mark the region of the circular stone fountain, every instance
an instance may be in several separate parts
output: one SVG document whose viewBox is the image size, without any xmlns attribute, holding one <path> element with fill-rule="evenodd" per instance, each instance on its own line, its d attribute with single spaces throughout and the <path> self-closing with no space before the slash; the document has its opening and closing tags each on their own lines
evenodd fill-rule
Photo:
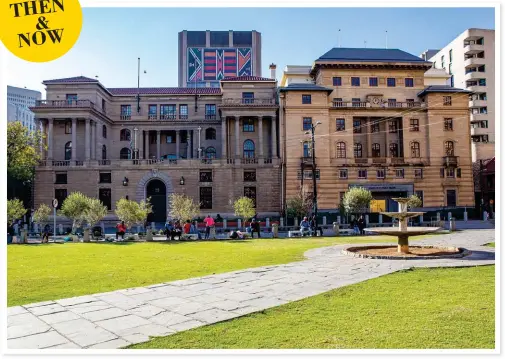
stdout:
<svg viewBox="0 0 505 359">
<path fill-rule="evenodd" d="M 421 235 L 438 231 L 442 227 L 407 227 L 407 220 L 424 214 L 424 212 L 408 212 L 407 209 L 408 198 L 393 198 L 399 205 L 399 212 L 380 212 L 382 214 L 399 220 L 399 227 L 364 228 L 364 231 L 383 235 L 397 236 L 398 240 L 397 251 L 391 250 L 395 247 L 381 245 L 383 246 L 350 247 L 344 250 L 344 254 L 367 258 L 415 259 L 421 258 L 425 259 L 440 258 L 452 258 L 463 257 L 469 252 L 461 248 L 451 247 L 444 248 L 427 246 L 423 247 L 417 246 L 409 248 L 408 238 L 411 236 Z"/>
</svg>

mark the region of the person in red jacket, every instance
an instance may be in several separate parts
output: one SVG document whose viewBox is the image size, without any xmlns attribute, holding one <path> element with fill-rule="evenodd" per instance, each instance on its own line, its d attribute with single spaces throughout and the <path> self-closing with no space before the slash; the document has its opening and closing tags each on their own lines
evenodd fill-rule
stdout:
<svg viewBox="0 0 505 359">
<path fill-rule="evenodd" d="M 190 232 L 191 225 L 190 220 L 187 220 L 183 227 L 184 231 L 184 234 L 189 234 Z"/>
<path fill-rule="evenodd" d="M 124 221 L 121 221 L 123 222 L 117 224 L 116 229 L 116 239 L 117 241 L 120 236 L 122 240 L 124 240 L 124 236 L 126 231 L 126 227 Z"/>
</svg>

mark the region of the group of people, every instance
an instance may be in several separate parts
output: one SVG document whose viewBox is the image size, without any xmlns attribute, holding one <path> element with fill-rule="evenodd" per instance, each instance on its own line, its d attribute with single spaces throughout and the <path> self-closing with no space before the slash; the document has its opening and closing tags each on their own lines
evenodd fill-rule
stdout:
<svg viewBox="0 0 505 359">
<path fill-rule="evenodd" d="M 357 219 L 353 219 L 351 223 L 352 228 L 353 228 L 355 236 L 356 235 L 364 235 L 364 228 L 366 227 L 366 223 L 364 218 L 363 215 L 359 215 L 361 216 Z"/>
<path fill-rule="evenodd" d="M 165 232 L 167 240 L 175 240 L 176 236 L 180 241 L 182 234 L 194 234 L 198 235 L 198 239 L 202 239 L 198 227 L 197 221 L 191 222 L 193 221 L 188 220 L 183 224 L 178 220 L 173 221 L 167 219 L 165 226 Z M 203 221 L 205 224 L 205 232 L 204 239 L 209 239 L 210 235 L 210 230 L 215 224 L 214 220 L 209 214 Z"/>
<path fill-rule="evenodd" d="M 317 233 L 317 232 L 322 230 L 317 226 L 317 222 L 316 217 L 314 214 L 309 221 L 307 217 L 304 217 L 300 224 L 300 234 L 303 236 L 311 234 L 313 235 Z"/>
</svg>

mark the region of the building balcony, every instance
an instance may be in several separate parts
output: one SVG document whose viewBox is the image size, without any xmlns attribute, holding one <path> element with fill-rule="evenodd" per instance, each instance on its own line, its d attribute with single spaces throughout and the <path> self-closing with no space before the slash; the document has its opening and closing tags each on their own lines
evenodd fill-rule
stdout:
<svg viewBox="0 0 505 359">
<path fill-rule="evenodd" d="M 458 167 L 458 157 L 456 156 L 444 156 L 443 159 L 443 165 L 446 167 Z"/>
<path fill-rule="evenodd" d="M 484 113 L 479 113 L 475 114 L 471 113 L 470 116 L 470 121 L 471 123 L 476 122 L 480 122 L 486 120 L 488 120 L 488 114 Z"/>
<path fill-rule="evenodd" d="M 471 127 L 471 136 L 478 136 L 485 135 L 489 135 L 489 128 L 477 127 Z"/>
<path fill-rule="evenodd" d="M 311 156 L 307 156 L 309 157 L 301 157 L 299 162 L 305 166 L 312 166 L 313 164 L 313 160 Z M 317 157 L 315 160 L 317 166 Z"/>
<path fill-rule="evenodd" d="M 465 74 L 465 80 L 468 81 L 473 80 L 475 81 L 481 79 L 485 79 L 486 77 L 486 73 L 484 72 L 477 71 L 473 71 Z"/>
<path fill-rule="evenodd" d="M 219 106 L 220 107 L 274 107 L 278 107 L 277 103 L 275 98 L 224 98 Z"/>
<path fill-rule="evenodd" d="M 421 102 L 416 101 L 402 102 L 383 102 L 382 104 L 374 106 L 369 102 L 365 101 L 359 102 L 353 102 L 333 101 L 331 105 L 332 108 L 365 108 L 376 109 L 393 108 L 397 109 L 398 108 L 421 108 L 425 106 L 425 104 Z"/>
<path fill-rule="evenodd" d="M 163 120 L 175 120 L 177 119 L 177 115 L 175 114 L 160 114 L 160 118 L 158 119 Z"/>
<path fill-rule="evenodd" d="M 476 54 L 480 52 L 484 51 L 484 45 L 474 44 L 468 44 L 464 46 L 464 53 L 469 55 L 472 54 Z"/>
<path fill-rule="evenodd" d="M 476 57 L 472 57 L 470 58 L 469 58 L 464 61 L 464 65 L 465 67 L 476 66 L 480 66 L 485 64 L 485 59 L 483 58 Z"/>
<path fill-rule="evenodd" d="M 178 116 L 174 114 L 166 115 L 166 114 L 158 116 L 157 114 L 149 114 L 148 116 L 148 120 L 154 120 L 152 121 L 161 120 L 188 120 L 188 115 L 183 115 L 179 114 Z"/>
<path fill-rule="evenodd" d="M 473 85 L 471 85 L 466 87 L 467 90 L 473 93 L 484 93 L 488 92 L 487 90 L 487 86 Z"/>
<path fill-rule="evenodd" d="M 472 108 L 486 107 L 487 105 L 487 100 L 470 100 L 469 103 L 469 107 Z"/>
<path fill-rule="evenodd" d="M 105 114 L 105 111 L 90 100 L 38 100 L 35 102 L 35 106 L 29 108 L 32 110 L 46 110 L 57 111 L 62 110 L 66 111 L 71 110 L 91 110 L 96 111 L 102 114 Z"/>
<path fill-rule="evenodd" d="M 430 165 L 430 159 L 425 157 L 406 157 L 405 156 L 404 161 L 406 165 L 415 166 L 426 166 Z"/>
</svg>

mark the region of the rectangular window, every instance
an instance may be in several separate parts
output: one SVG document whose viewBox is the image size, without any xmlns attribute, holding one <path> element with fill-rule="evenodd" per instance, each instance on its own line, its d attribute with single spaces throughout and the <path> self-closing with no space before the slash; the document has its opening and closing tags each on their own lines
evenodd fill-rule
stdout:
<svg viewBox="0 0 505 359">
<path fill-rule="evenodd" d="M 421 168 L 418 168 L 414 169 L 414 177 L 417 179 L 422 179 L 423 177 L 423 169 Z"/>
<path fill-rule="evenodd" d="M 111 189 L 107 188 L 100 188 L 99 191 L 99 199 L 102 203 L 105 207 L 106 206 L 108 211 L 110 211 L 112 209 L 111 204 Z"/>
<path fill-rule="evenodd" d="M 343 101 L 343 99 L 341 98 L 334 98 L 333 101 L 333 106 L 336 107 L 342 107 L 344 106 Z"/>
<path fill-rule="evenodd" d="M 444 121 L 444 131 L 453 131 L 453 119 L 451 118 L 445 118 Z"/>
<path fill-rule="evenodd" d="M 121 119 L 131 119 L 131 105 L 121 105 Z"/>
<path fill-rule="evenodd" d="M 414 79 L 412 78 L 405 78 L 405 87 L 414 87 Z"/>
<path fill-rule="evenodd" d="M 254 170 L 244 170 L 244 182 L 256 182 L 256 171 Z"/>
<path fill-rule="evenodd" d="M 385 177 L 385 170 L 383 169 L 378 169 L 377 172 L 377 178 L 380 179 L 384 179 Z"/>
<path fill-rule="evenodd" d="M 414 99 L 406 99 L 407 105 L 407 107 L 413 107 L 415 106 L 415 102 Z"/>
<path fill-rule="evenodd" d="M 419 120 L 417 119 L 410 119 L 410 131 L 414 132 L 418 132 L 419 130 Z"/>
<path fill-rule="evenodd" d="M 201 170 L 200 172 L 200 176 L 199 181 L 202 182 L 212 182 L 212 171 L 205 170 Z"/>
<path fill-rule="evenodd" d="M 215 120 L 216 118 L 216 105 L 214 104 L 206 104 L 205 107 L 205 119 L 208 120 Z"/>
<path fill-rule="evenodd" d="M 243 92 L 242 95 L 242 103 L 245 104 L 253 104 L 254 102 L 254 92 Z"/>
<path fill-rule="evenodd" d="M 478 86 L 486 86 L 486 79 L 479 79 L 478 84 Z"/>
<path fill-rule="evenodd" d="M 356 87 L 360 86 L 360 78 L 358 77 L 351 77 L 351 86 L 355 86 Z"/>
<path fill-rule="evenodd" d="M 441 67 L 445 69 L 445 65 L 444 56 L 441 56 Z"/>
<path fill-rule="evenodd" d="M 449 70 L 448 71 L 451 76 L 452 74 L 452 65 L 450 62 L 449 66 Z"/>
<path fill-rule="evenodd" d="M 348 177 L 348 170 L 346 169 L 340 169 L 339 172 L 339 179 L 347 179 Z"/>
<path fill-rule="evenodd" d="M 148 119 L 157 119 L 157 105 L 149 105 L 148 110 Z"/>
<path fill-rule="evenodd" d="M 64 201 L 67 197 L 67 189 L 55 189 L 55 199 L 59 200 L 58 201 L 58 204 L 57 209 L 61 209 L 61 207 Z"/>
<path fill-rule="evenodd" d="M 457 173 L 456 171 L 457 175 L 457 178 L 461 178 L 462 176 L 462 172 L 461 168 L 457 168 Z"/>
<path fill-rule="evenodd" d="M 167 133 L 166 136 L 166 143 L 173 143 L 177 142 L 175 140 L 175 133 L 170 132 L 172 133 Z"/>
<path fill-rule="evenodd" d="M 415 195 L 421 200 L 421 206 L 420 208 L 424 206 L 424 200 L 423 191 L 415 191 Z"/>
<path fill-rule="evenodd" d="M 447 190 L 447 206 L 451 207 L 455 207 L 457 204 L 456 194 L 456 190 Z"/>
<path fill-rule="evenodd" d="M 243 119 L 243 132 L 254 132 L 254 119 L 250 118 L 247 118 Z"/>
<path fill-rule="evenodd" d="M 358 170 L 358 178 L 361 179 L 366 179 L 367 177 L 367 170 L 363 170 L 362 169 Z"/>
<path fill-rule="evenodd" d="M 453 49 L 449 50 L 449 62 L 452 62 L 452 50 Z"/>
<path fill-rule="evenodd" d="M 340 86 L 342 85 L 342 81 L 341 77 L 333 77 L 333 86 Z"/>
<path fill-rule="evenodd" d="M 445 170 L 444 168 L 440 168 L 440 178 L 444 178 L 445 176 Z"/>
<path fill-rule="evenodd" d="M 370 77 L 369 80 L 369 86 L 372 87 L 377 87 L 378 85 L 378 78 L 376 77 Z"/>
<path fill-rule="evenodd" d="M 389 133 L 396 133 L 398 130 L 397 121 L 395 120 L 390 120 L 389 122 L 388 120 L 389 128 Z"/>
<path fill-rule="evenodd" d="M 65 134 L 71 134 L 72 132 L 72 121 L 66 121 L 65 124 Z"/>
<path fill-rule="evenodd" d="M 76 94 L 66 94 L 66 99 L 68 104 L 76 103 L 76 102 L 78 99 L 78 95 Z"/>
<path fill-rule="evenodd" d="M 395 173 L 396 178 L 404 178 L 404 169 L 397 169 L 396 168 Z"/>
<path fill-rule="evenodd" d="M 67 173 L 56 173 L 55 176 L 55 184 L 67 184 Z"/>
<path fill-rule="evenodd" d="M 391 98 L 389 99 L 388 100 L 388 107 L 397 107 L 397 104 L 396 99 Z"/>
<path fill-rule="evenodd" d="M 302 104 L 311 104 L 311 95 L 310 95 L 304 94 L 306 95 L 302 95 Z"/>
<path fill-rule="evenodd" d="M 345 119 L 336 119 L 336 131 L 344 131 L 345 129 Z"/>
<path fill-rule="evenodd" d="M 179 118 L 182 120 L 188 119 L 188 105 L 184 104 L 180 105 L 179 106 Z"/>
<path fill-rule="evenodd" d="M 396 85 L 396 79 L 394 78 L 387 78 L 387 87 L 395 87 Z"/>
<path fill-rule="evenodd" d="M 450 96 L 444 96 L 443 99 L 443 105 L 446 106 L 451 106 L 452 104 L 452 97 Z"/>
<path fill-rule="evenodd" d="M 310 181 L 313 177 L 312 174 L 312 170 L 305 170 L 304 173 L 304 179 L 309 179 Z M 320 170 L 317 169 L 315 174 L 316 176 L 316 180 L 319 180 L 320 178 Z M 298 170 L 297 175 L 298 180 L 301 180 L 302 178 L 302 172 Z"/>
<path fill-rule="evenodd" d="M 377 121 L 373 121 L 371 124 L 371 132 L 374 133 L 378 132 L 380 131 L 379 122 Z"/>
<path fill-rule="evenodd" d="M 447 168 L 447 173 L 446 177 L 449 178 L 455 178 L 455 172 L 454 168 Z"/>
<path fill-rule="evenodd" d="M 308 117 L 304 117 L 306 118 L 303 118 L 303 130 L 306 131 L 310 130 L 312 125 L 312 118 Z"/>
<path fill-rule="evenodd" d="M 99 183 L 111 183 L 111 173 L 109 172 L 105 173 L 101 172 L 100 174 L 99 172 Z"/>
<path fill-rule="evenodd" d="M 253 200 L 254 206 L 255 209 L 256 207 L 256 187 L 244 187 L 244 196 Z"/>
<path fill-rule="evenodd" d="M 212 187 L 200 187 L 200 209 L 212 209 Z"/>
<path fill-rule="evenodd" d="M 354 120 L 353 123 L 353 133 L 361 133 L 361 120 Z"/>
</svg>

